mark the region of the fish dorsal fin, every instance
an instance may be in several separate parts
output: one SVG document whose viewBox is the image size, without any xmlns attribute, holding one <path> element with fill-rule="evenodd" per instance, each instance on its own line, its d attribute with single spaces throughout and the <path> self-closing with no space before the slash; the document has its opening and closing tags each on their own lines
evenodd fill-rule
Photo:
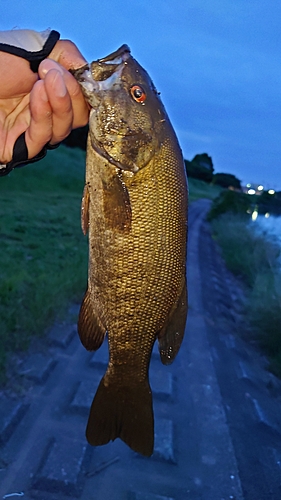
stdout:
<svg viewBox="0 0 281 500">
<path fill-rule="evenodd" d="M 88 185 L 87 183 L 84 187 L 84 189 L 82 198 L 81 211 L 81 225 L 84 236 L 85 235 L 87 234 L 89 226 L 89 211 L 90 195 Z"/>
<path fill-rule="evenodd" d="M 187 312 L 187 294 L 186 279 L 184 283 L 180 297 L 173 307 L 167 321 L 158 334 L 159 350 L 162 363 L 166 365 L 171 364 L 174 360 L 179 350 L 184 335 Z"/>
<path fill-rule="evenodd" d="M 132 214 L 129 193 L 125 184 L 122 179 L 121 174 L 113 174 L 108 181 L 103 181 L 103 207 L 105 220 L 107 224 L 111 229 L 115 229 L 121 232 L 128 233 L 131 231 Z"/>
</svg>

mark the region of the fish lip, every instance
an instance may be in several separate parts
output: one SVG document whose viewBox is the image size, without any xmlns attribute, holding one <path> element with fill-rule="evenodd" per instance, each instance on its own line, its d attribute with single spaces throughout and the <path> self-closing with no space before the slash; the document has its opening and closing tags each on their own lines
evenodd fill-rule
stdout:
<svg viewBox="0 0 281 500">
<path fill-rule="evenodd" d="M 130 56 L 130 48 L 125 44 L 121 46 L 115 51 L 107 56 L 103 58 L 98 59 L 97 63 L 98 62 L 103 63 L 117 64 L 114 62 L 119 59 L 122 62 L 126 61 Z"/>
</svg>

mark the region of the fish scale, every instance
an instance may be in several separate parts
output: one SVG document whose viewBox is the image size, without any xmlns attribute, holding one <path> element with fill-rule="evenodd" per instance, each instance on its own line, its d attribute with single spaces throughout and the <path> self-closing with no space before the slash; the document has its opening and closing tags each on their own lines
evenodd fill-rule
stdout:
<svg viewBox="0 0 281 500">
<path fill-rule="evenodd" d="M 82 210 L 82 225 L 84 229 L 89 225 L 89 263 L 88 288 L 79 314 L 78 330 L 82 342 L 87 349 L 94 350 L 100 347 L 106 331 L 108 335 L 110 358 L 106 373 L 101 381 L 91 408 L 86 434 L 89 442 L 94 445 L 104 444 L 119 437 L 135 450 L 149 456 L 153 451 L 153 416 L 151 392 L 148 380 L 148 371 L 153 344 L 158 336 L 161 359 L 164 364 L 172 362 L 178 351 L 184 332 L 187 308 L 186 285 L 187 187 L 183 160 L 176 136 L 157 92 L 145 70 L 131 57 L 128 47 L 123 46 L 118 51 L 75 74 L 91 106 L 86 168 L 86 185 Z M 109 70 L 107 59 L 116 78 L 108 77 Z M 92 76 L 98 74 L 101 80 L 97 82 Z M 136 95 L 131 92 L 138 88 Z M 103 71 L 107 78 L 102 77 Z"/>
</svg>

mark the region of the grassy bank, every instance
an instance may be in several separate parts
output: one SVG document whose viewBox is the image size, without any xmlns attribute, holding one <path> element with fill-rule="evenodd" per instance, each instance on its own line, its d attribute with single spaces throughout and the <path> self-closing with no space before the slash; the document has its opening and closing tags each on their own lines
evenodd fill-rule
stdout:
<svg viewBox="0 0 281 500">
<path fill-rule="evenodd" d="M 232 272 L 242 277 L 248 286 L 247 301 L 245 305 L 245 313 L 250 322 L 254 336 L 270 358 L 272 371 L 281 377 L 281 278 L 280 255 L 280 245 L 265 234 L 258 233 L 255 229 L 254 225 L 237 215 L 225 214 L 211 222 L 214 237 L 221 247 L 225 261 Z"/>
<path fill-rule="evenodd" d="M 56 317 L 63 315 L 71 300 L 81 300 L 86 285 L 87 269 L 87 239 L 83 236 L 80 226 L 80 207 L 84 181 L 85 153 L 78 149 L 69 149 L 61 145 L 57 150 L 52 151 L 40 162 L 15 170 L 8 176 L 0 179 L 0 236 L 1 240 L 0 269 L 0 379 L 4 372 L 6 355 L 10 352 L 25 349 L 34 336 L 41 335 Z M 190 201 L 204 196 L 213 199 L 220 192 L 220 188 L 214 188 L 202 181 L 190 179 Z"/>
<path fill-rule="evenodd" d="M 25 348 L 32 336 L 41 334 L 52 321 L 64 311 L 70 300 L 80 300 L 86 284 L 87 268 L 87 241 L 82 234 L 80 226 L 80 205 L 84 181 L 85 155 L 81 150 L 74 150 L 61 146 L 58 150 L 50 151 L 45 159 L 38 163 L 17 169 L 8 176 L 0 179 L 0 235 L 1 241 L 0 264 L 0 369 L 2 373 L 7 353 L 12 350 Z"/>
<path fill-rule="evenodd" d="M 203 198 L 207 198 L 213 200 L 224 190 L 219 186 L 212 185 L 198 179 L 193 178 L 189 178 L 188 180 L 189 188 L 189 201 L 191 202 L 197 200 L 195 199 Z"/>
</svg>

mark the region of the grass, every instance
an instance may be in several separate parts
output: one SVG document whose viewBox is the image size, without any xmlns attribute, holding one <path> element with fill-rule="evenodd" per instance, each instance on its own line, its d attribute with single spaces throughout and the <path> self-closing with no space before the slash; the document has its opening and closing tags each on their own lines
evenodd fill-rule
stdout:
<svg viewBox="0 0 281 500">
<path fill-rule="evenodd" d="M 252 224 L 247 222 L 241 216 L 224 214 L 211 222 L 214 237 L 221 247 L 225 261 L 232 272 L 241 276 L 248 286 L 247 301 L 245 305 L 245 313 L 250 323 L 254 335 L 270 359 L 272 371 L 281 377 L 281 280 L 280 245 L 271 237 L 257 232 Z"/>
<path fill-rule="evenodd" d="M 196 200 L 200 198 L 207 198 L 213 200 L 217 197 L 219 196 L 219 195 L 224 189 L 219 186 L 213 185 L 210 184 L 205 182 L 198 179 L 192 178 L 191 177 L 188 179 L 189 189 L 189 201 L 191 202 Z"/>
<path fill-rule="evenodd" d="M 42 335 L 55 319 L 63 314 L 71 301 L 81 300 L 87 282 L 87 239 L 83 236 L 80 226 L 80 206 L 84 182 L 85 160 L 85 153 L 78 149 L 70 149 L 60 145 L 60 148 L 50 152 L 42 161 L 15 170 L 8 176 L 0 179 L 0 238 L 1 242 L 0 267 L 0 378 L 4 376 L 7 353 L 27 349 L 32 337 Z M 208 184 L 192 179 L 190 183 L 191 200 L 204 196 L 213 197 L 215 192 Z"/>
<path fill-rule="evenodd" d="M 63 313 L 71 300 L 80 300 L 86 285 L 87 273 L 87 242 L 82 234 L 80 226 L 80 206 L 84 181 L 85 155 L 82 151 L 70 149 L 61 146 L 58 150 L 50 151 L 45 159 L 38 163 L 14 170 L 9 176 L 0 179 L 0 237 L 1 241 L 0 264 L 0 371 L 3 375 L 7 353 L 27 347 L 32 336 L 42 334 L 48 325 L 58 316 Z"/>
<path fill-rule="evenodd" d="M 0 378 L 4 374 L 6 357 L 9 352 L 26 349 L 34 335 L 42 335 L 50 324 L 64 313 L 70 301 L 81 300 L 87 280 L 87 240 L 83 237 L 80 226 L 80 206 L 84 180 L 85 152 L 60 146 L 60 148 L 49 152 L 46 158 L 39 162 L 14 171 L 8 176 L 0 179 L 0 236 L 1 242 L 0 269 Z M 225 259 L 230 269 L 243 277 L 249 288 L 249 295 L 247 305 L 247 314 L 262 346 L 271 357 L 273 370 L 281 376 L 281 284 L 280 267 L 278 260 L 280 249 L 274 242 L 254 232 L 244 219 L 226 214 L 212 221 L 213 234 L 222 248 Z M 189 178 L 189 190 L 190 202 L 200 198 L 215 199 L 224 190 L 218 186 L 213 186 L 202 181 Z"/>
</svg>

